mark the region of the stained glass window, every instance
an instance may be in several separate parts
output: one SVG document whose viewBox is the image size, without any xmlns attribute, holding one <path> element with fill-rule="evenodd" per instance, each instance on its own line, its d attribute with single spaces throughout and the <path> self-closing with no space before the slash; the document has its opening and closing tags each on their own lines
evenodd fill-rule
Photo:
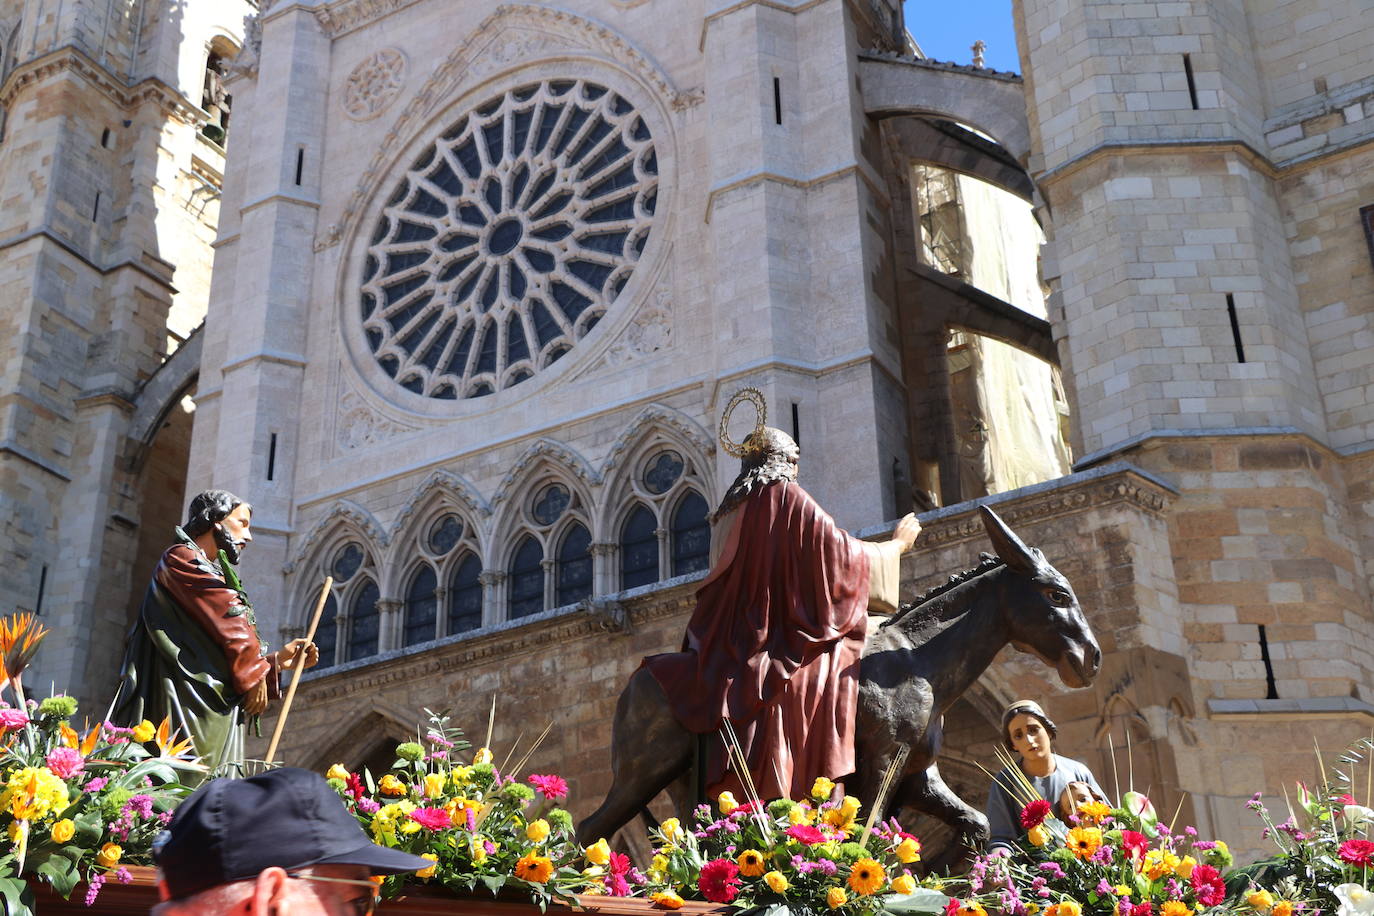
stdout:
<svg viewBox="0 0 1374 916">
<path fill-rule="evenodd" d="M 590 555 L 591 538 L 586 528 L 579 524 L 573 524 L 563 536 L 557 555 L 557 606 L 572 604 L 590 595 L 592 583 L 592 559 Z"/>
<path fill-rule="evenodd" d="M 658 495 L 666 493 L 681 476 L 683 471 L 683 462 L 680 456 L 673 452 L 662 452 L 649 463 L 643 478 L 644 485 L 649 492 Z"/>
<path fill-rule="evenodd" d="M 509 571 L 510 593 L 510 605 L 509 618 L 515 619 L 544 610 L 544 573 L 542 564 L 543 554 L 541 546 L 534 538 L 526 535 L 520 543 L 513 557 Z"/>
<path fill-rule="evenodd" d="M 326 599 L 316 631 L 314 639 L 319 651 L 319 659 L 316 670 L 332 667 L 335 663 L 337 636 L 337 602 L 332 592 Z"/>
<path fill-rule="evenodd" d="M 353 660 L 369 657 L 378 654 L 379 638 L 379 610 L 377 606 L 380 595 L 377 585 L 368 579 L 355 593 L 351 604 L 348 659 Z"/>
<path fill-rule="evenodd" d="M 452 550 L 462 538 L 464 531 L 463 523 L 455 516 L 447 514 L 431 528 L 429 539 L 430 550 L 436 555 L 443 556 Z"/>
<path fill-rule="evenodd" d="M 570 495 L 566 488 L 558 484 L 551 484 L 543 489 L 537 496 L 532 507 L 532 514 L 535 520 L 542 525 L 551 525 L 561 517 L 570 503 Z"/>
<path fill-rule="evenodd" d="M 480 581 L 481 563 L 472 553 L 464 555 L 451 574 L 449 587 L 448 632 L 451 635 L 479 628 L 482 624 L 483 589 Z M 541 569 L 541 600 L 542 604 L 542 573 Z"/>
<path fill-rule="evenodd" d="M 633 510 L 622 527 L 620 549 L 622 573 L 621 578 L 621 587 L 627 589 L 655 582 L 659 579 L 657 525 L 655 517 L 646 507 L 639 505 Z"/>
<path fill-rule="evenodd" d="M 695 490 L 688 490 L 673 512 L 671 527 L 671 540 L 673 572 L 675 576 L 706 569 L 709 565 L 710 533 L 707 503 Z"/>
<path fill-rule="evenodd" d="M 364 560 L 364 553 L 360 545 L 352 542 L 343 547 L 337 555 L 332 568 L 333 576 L 338 583 L 348 582 L 361 567 Z"/>
<path fill-rule="evenodd" d="M 647 240 L 657 207 L 658 165 L 648 127 L 626 98 L 585 80 L 550 80 L 509 91 L 469 112 L 419 155 L 392 191 L 374 229 L 364 262 L 360 305 L 365 337 L 380 367 L 406 390 L 439 400 L 482 397 L 527 380 L 562 356 L 595 326 L 629 280 Z"/>
<path fill-rule="evenodd" d="M 404 627 L 404 644 L 408 646 L 434 639 L 436 635 L 437 603 L 436 593 L 437 579 L 434 570 L 426 564 L 419 569 L 413 578 L 406 597 Z"/>
</svg>

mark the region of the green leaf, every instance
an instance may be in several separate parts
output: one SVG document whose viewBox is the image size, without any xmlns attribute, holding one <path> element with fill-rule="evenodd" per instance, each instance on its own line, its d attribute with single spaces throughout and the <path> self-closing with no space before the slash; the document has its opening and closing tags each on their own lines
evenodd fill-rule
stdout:
<svg viewBox="0 0 1374 916">
<path fill-rule="evenodd" d="M 97 844 L 103 835 L 104 825 L 97 810 L 88 810 L 81 813 L 73 819 L 75 830 L 73 839 L 76 844 L 87 847 L 93 847 Z"/>
<path fill-rule="evenodd" d="M 918 888 L 914 893 L 903 895 L 888 895 L 883 900 L 883 911 L 898 916 L 911 916 L 911 914 L 921 914 L 942 913 L 950 898 L 941 892 L 926 888 Z"/>
<path fill-rule="evenodd" d="M 55 891 L 65 899 L 69 897 L 78 880 L 79 874 L 71 862 L 64 857 L 53 857 L 39 865 L 35 870 L 37 874 L 45 878 Z"/>
<path fill-rule="evenodd" d="M 0 878 L 0 899 L 3 903 L 5 916 L 35 916 L 36 906 L 36 901 L 28 882 L 20 878 L 14 877 Z"/>
<path fill-rule="evenodd" d="M 489 876 L 480 876 L 481 883 L 488 888 L 494 897 L 506 883 L 506 877 L 502 875 L 491 875 Z"/>
</svg>

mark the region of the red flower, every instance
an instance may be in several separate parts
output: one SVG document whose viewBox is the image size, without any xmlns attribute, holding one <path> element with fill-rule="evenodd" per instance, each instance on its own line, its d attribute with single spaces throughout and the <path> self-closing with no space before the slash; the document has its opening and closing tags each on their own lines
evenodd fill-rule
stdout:
<svg viewBox="0 0 1374 916">
<path fill-rule="evenodd" d="M 346 782 L 347 791 L 351 795 L 355 802 L 363 797 L 365 793 L 365 785 L 357 773 L 350 773 Z"/>
<path fill-rule="evenodd" d="M 824 842 L 828 839 L 823 832 L 814 826 L 806 825 L 793 825 L 785 831 L 786 835 L 808 846 Z"/>
<path fill-rule="evenodd" d="M 1342 843 L 1339 848 L 1338 855 L 1341 860 L 1349 864 L 1364 867 L 1374 866 L 1374 842 L 1358 839 L 1351 839 Z"/>
<path fill-rule="evenodd" d="M 699 890 L 708 901 L 715 903 L 731 903 L 738 893 L 739 880 L 738 876 L 739 868 L 732 860 L 716 859 L 708 862 L 702 867 L 698 883 Z"/>
<path fill-rule="evenodd" d="M 529 777 L 529 781 L 546 799 L 557 800 L 567 796 L 569 789 L 565 780 L 559 776 L 551 774 L 547 775 L 534 774 Z"/>
<path fill-rule="evenodd" d="M 610 856 L 609 867 L 609 873 L 604 880 L 604 885 L 608 896 L 619 897 L 626 897 L 630 895 L 632 889 L 627 877 L 631 867 L 631 860 L 627 855 L 613 851 Z"/>
<path fill-rule="evenodd" d="M 1122 838 L 1121 843 L 1129 859 L 1134 860 L 1142 859 L 1150 844 L 1149 840 L 1144 834 L 1127 829 L 1122 831 Z M 1138 913 L 1133 916 L 1150 916 L 1145 913 Z"/>
<path fill-rule="evenodd" d="M 945 906 L 943 916 L 956 916 L 961 907 L 961 903 L 959 899 L 955 898 L 950 898 Z"/>
<path fill-rule="evenodd" d="M 1341 806 L 1358 804 L 1352 794 L 1346 793 L 1335 798 L 1334 801 Z"/>
<path fill-rule="evenodd" d="M 1152 916 L 1152 907 L 1149 901 L 1135 905 L 1132 909 L 1131 916 Z"/>
<path fill-rule="evenodd" d="M 1193 889 L 1198 902 L 1205 906 L 1215 906 L 1221 904 L 1225 898 L 1225 886 L 1217 869 L 1209 865 L 1196 865 L 1193 869 L 1190 880 Z"/>
<path fill-rule="evenodd" d="M 1043 799 L 1036 799 L 1025 806 L 1020 813 L 1020 822 L 1023 829 L 1028 831 L 1043 823 L 1052 810 L 1049 802 Z"/>
</svg>

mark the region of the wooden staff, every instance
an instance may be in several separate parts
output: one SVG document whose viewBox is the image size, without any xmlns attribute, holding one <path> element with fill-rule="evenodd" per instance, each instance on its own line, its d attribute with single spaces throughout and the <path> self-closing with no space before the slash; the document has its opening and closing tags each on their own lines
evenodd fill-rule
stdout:
<svg viewBox="0 0 1374 916">
<path fill-rule="evenodd" d="M 272 762 L 284 729 L 284 725 L 304 668 L 304 646 L 293 673 L 265 758 L 268 765 Z M 333 582 L 332 575 L 324 580 L 305 639 L 307 645 L 312 642 Z"/>
</svg>

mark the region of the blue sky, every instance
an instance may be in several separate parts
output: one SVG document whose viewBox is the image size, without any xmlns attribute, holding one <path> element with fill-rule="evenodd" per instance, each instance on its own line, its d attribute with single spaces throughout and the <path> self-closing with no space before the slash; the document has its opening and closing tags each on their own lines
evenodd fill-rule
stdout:
<svg viewBox="0 0 1374 916">
<path fill-rule="evenodd" d="M 987 43 L 986 66 L 999 70 L 1020 72 L 1012 21 L 1011 0 L 904 0 L 906 26 L 928 57 L 963 64 L 972 63 L 971 45 L 980 38 Z"/>
</svg>

